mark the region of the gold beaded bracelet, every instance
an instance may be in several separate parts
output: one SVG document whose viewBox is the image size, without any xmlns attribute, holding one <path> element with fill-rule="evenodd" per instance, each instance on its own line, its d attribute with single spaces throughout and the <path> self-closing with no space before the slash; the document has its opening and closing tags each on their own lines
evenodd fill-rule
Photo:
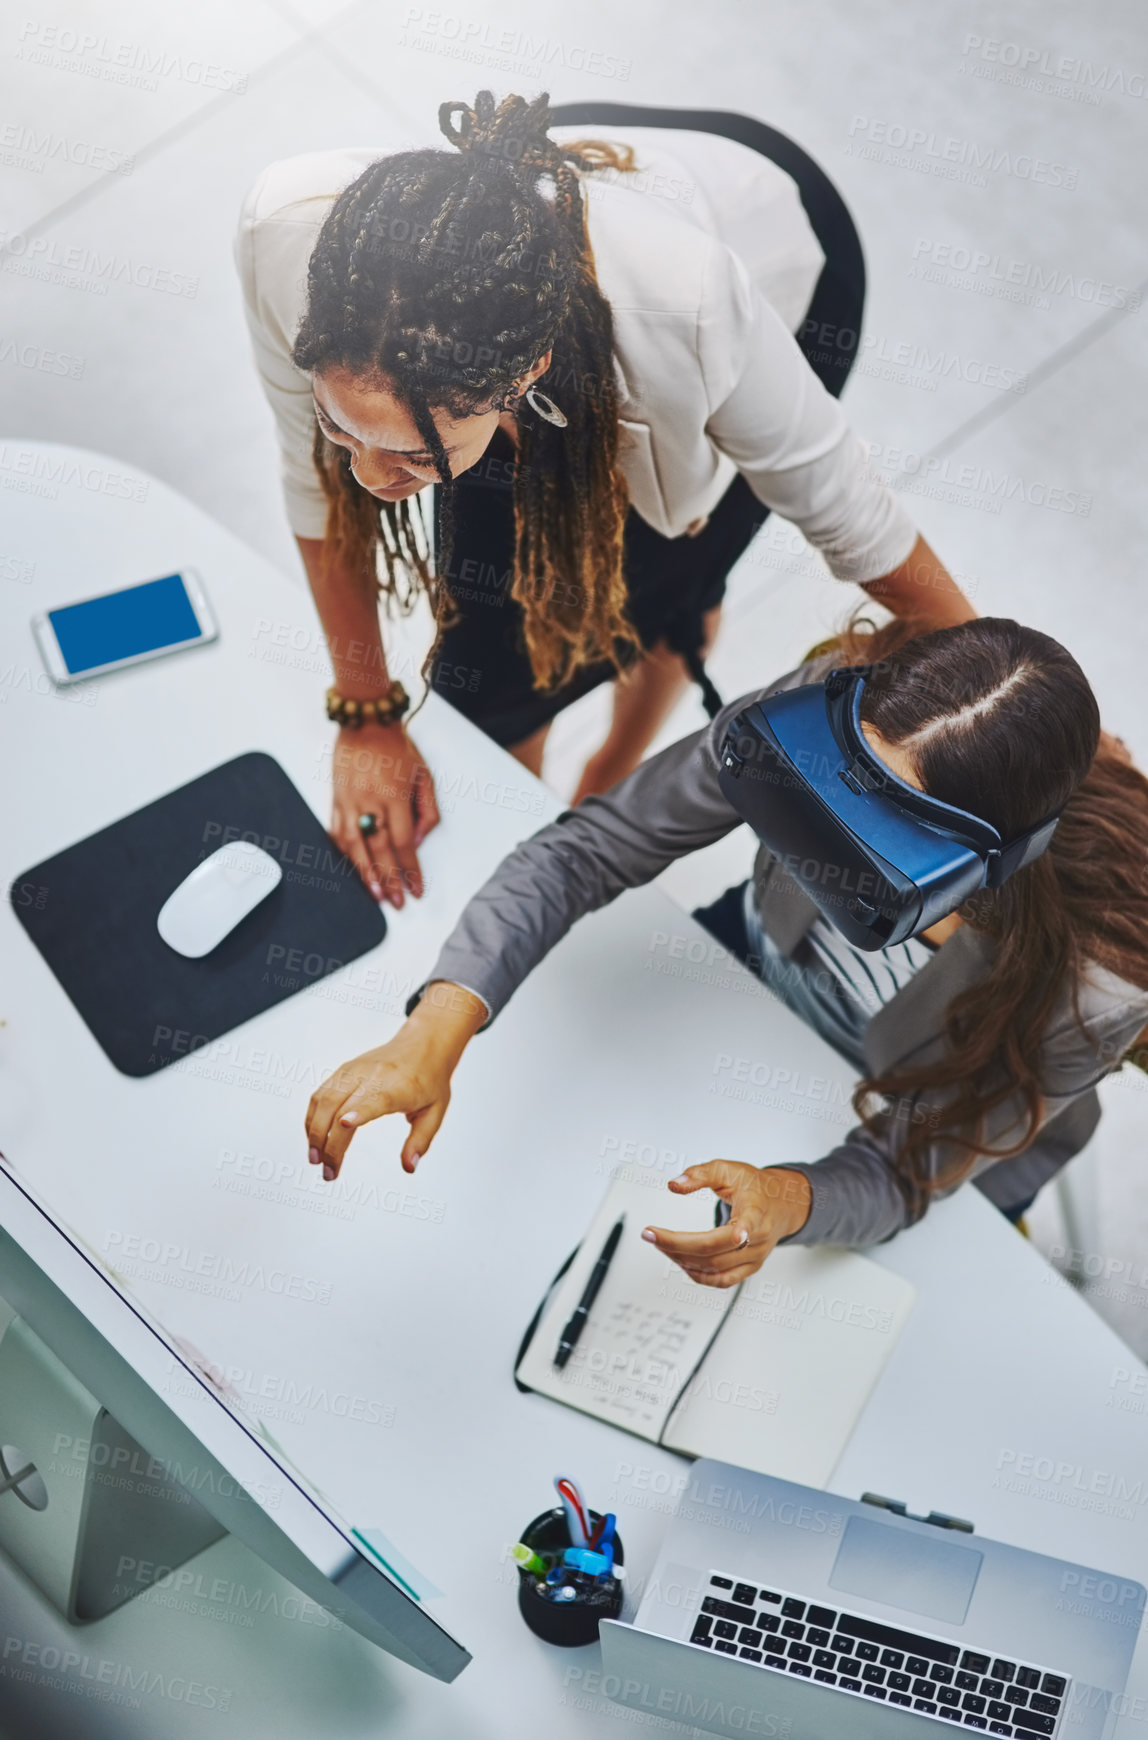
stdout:
<svg viewBox="0 0 1148 1740">
<path fill-rule="evenodd" d="M 341 726 L 357 729 L 365 724 L 391 725 L 400 721 L 410 707 L 410 700 L 402 684 L 393 680 L 384 695 L 375 699 L 362 700 L 344 697 L 333 687 L 326 691 L 327 718 Z"/>
</svg>

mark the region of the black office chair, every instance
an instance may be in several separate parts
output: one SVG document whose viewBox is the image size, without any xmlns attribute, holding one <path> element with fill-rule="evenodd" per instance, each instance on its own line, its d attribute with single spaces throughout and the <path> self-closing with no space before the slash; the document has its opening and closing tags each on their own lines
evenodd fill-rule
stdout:
<svg viewBox="0 0 1148 1740">
<path fill-rule="evenodd" d="M 865 302 L 866 274 L 862 247 L 854 221 L 840 193 L 819 165 L 794 141 L 761 121 L 739 114 L 721 111 L 652 108 L 625 104 L 588 102 L 558 105 L 551 109 L 553 123 L 562 126 L 631 126 L 711 132 L 758 151 L 791 176 L 826 259 L 809 308 L 796 337 L 814 372 L 833 395 L 839 397 L 856 357 Z"/>
<path fill-rule="evenodd" d="M 760 152 L 791 176 L 826 259 L 808 310 L 795 337 L 813 372 L 832 395 L 839 398 L 857 355 L 867 279 L 859 235 L 845 202 L 827 175 L 800 146 L 780 132 L 751 117 L 720 111 L 651 108 L 633 105 L 589 102 L 554 106 L 551 111 L 554 124 L 565 126 L 640 126 L 710 132 Z M 706 672 L 701 650 L 704 640 L 703 575 L 696 597 L 686 597 L 665 630 L 666 643 L 681 656 L 693 680 L 698 684 L 706 713 L 712 719 L 722 707 L 721 697 Z M 748 492 L 749 487 L 741 477 L 731 487 Z"/>
</svg>

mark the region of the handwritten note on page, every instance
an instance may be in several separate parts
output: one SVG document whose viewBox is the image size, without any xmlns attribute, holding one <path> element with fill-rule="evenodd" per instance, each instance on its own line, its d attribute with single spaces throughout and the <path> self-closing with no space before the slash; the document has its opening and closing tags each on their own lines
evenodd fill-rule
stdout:
<svg viewBox="0 0 1148 1740">
<path fill-rule="evenodd" d="M 518 1371 L 522 1381 L 546 1395 L 656 1442 L 676 1401 L 727 1315 L 735 1294 L 697 1285 L 640 1234 L 649 1223 L 679 1230 L 707 1230 L 713 1227 L 715 1198 L 709 1190 L 679 1197 L 622 1168 L 614 1179 L 583 1240 L 576 1259 L 552 1297 Z M 622 1237 L 575 1349 L 564 1369 L 553 1367 L 554 1351 L 610 1232 L 620 1215 L 626 1216 Z"/>
</svg>

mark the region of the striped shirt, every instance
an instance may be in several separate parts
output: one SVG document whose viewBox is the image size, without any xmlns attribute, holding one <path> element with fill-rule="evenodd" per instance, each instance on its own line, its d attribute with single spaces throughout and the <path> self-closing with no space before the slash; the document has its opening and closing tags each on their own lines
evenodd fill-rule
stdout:
<svg viewBox="0 0 1148 1740">
<path fill-rule="evenodd" d="M 877 951 L 862 951 L 846 940 L 822 915 L 818 915 L 805 938 L 817 966 L 824 968 L 832 975 L 844 999 L 862 1015 L 864 1023 L 897 994 L 914 974 L 932 958 L 936 948 L 917 937 Z"/>
</svg>

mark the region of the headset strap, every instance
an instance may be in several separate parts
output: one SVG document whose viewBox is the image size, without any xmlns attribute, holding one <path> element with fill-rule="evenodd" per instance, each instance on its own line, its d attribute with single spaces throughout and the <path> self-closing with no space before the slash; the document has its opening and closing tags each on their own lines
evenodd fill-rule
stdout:
<svg viewBox="0 0 1148 1740">
<path fill-rule="evenodd" d="M 1017 871 L 1034 861 L 1046 851 L 1060 820 L 1059 813 L 1039 824 L 1033 829 L 1017 837 L 999 852 L 994 851 L 989 854 L 986 864 L 985 887 L 992 889 L 997 888 Z"/>
<path fill-rule="evenodd" d="M 859 709 L 860 688 L 870 676 L 873 666 L 840 667 L 829 674 L 825 686 L 827 699 L 838 697 L 853 689 L 852 701 L 841 719 L 853 743 L 840 746 L 846 752 L 853 777 L 868 789 L 882 792 L 890 800 L 931 825 L 947 829 L 978 851 L 985 861 L 985 888 L 997 889 L 1016 872 L 1041 856 L 1049 845 L 1059 821 L 1059 811 L 999 848 L 986 845 L 985 837 L 1000 839 L 995 829 L 982 818 L 930 800 L 929 809 L 919 805 L 915 793 L 887 771 L 869 749 L 860 730 Z"/>
</svg>

